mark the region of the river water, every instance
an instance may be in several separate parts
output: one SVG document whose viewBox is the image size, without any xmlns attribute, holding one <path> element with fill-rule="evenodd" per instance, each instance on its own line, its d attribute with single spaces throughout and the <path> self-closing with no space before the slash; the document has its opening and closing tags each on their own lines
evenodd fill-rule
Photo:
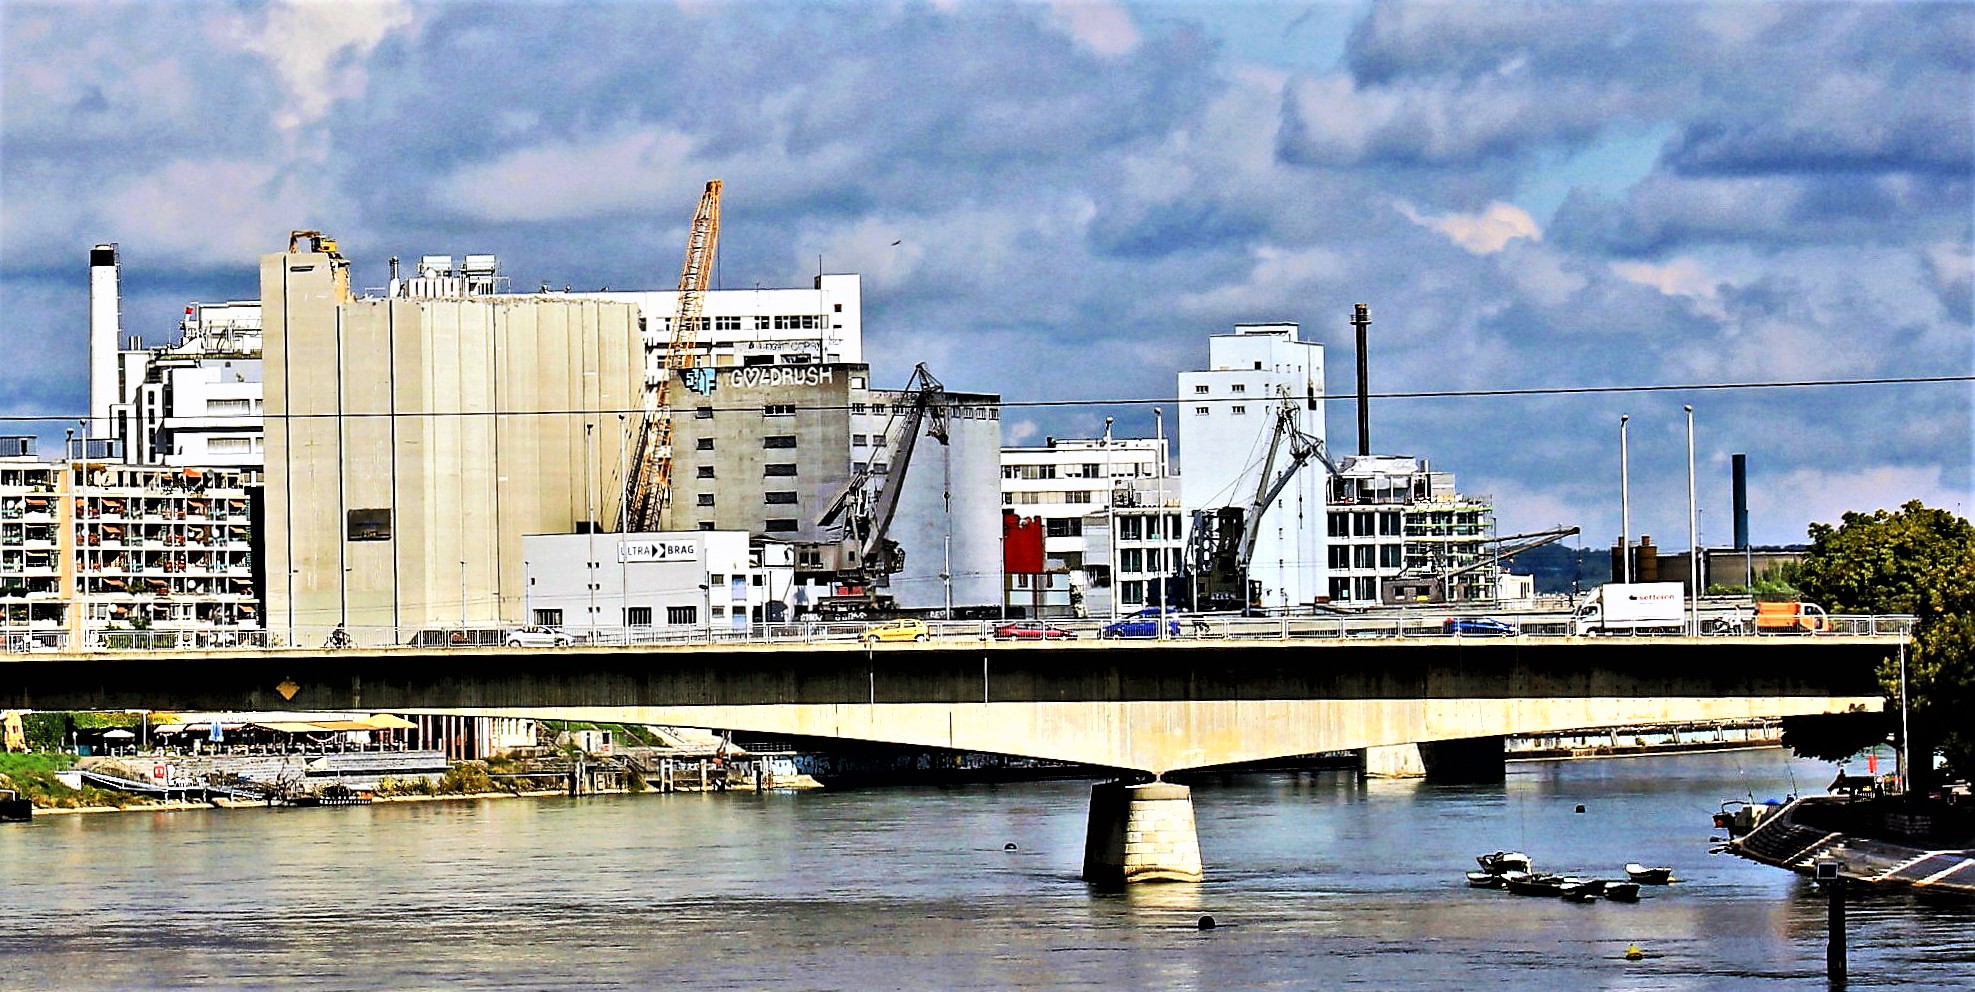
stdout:
<svg viewBox="0 0 1975 992">
<path fill-rule="evenodd" d="M 1709 816 L 1722 799 L 1821 787 L 1831 767 L 1764 752 L 1513 765 L 1506 784 L 1478 788 L 1368 782 L 1337 774 L 1252 776 L 1196 783 L 1193 797 L 1209 882 L 1095 893 L 1079 881 L 1088 784 L 1065 783 L 778 794 L 636 796 L 60 816 L 0 828 L 0 989 L 1335 989 L 1824 989 L 1824 900 L 1793 874 L 1709 853 Z M 1975 905 L 1879 895 L 1851 906 L 1851 988 L 1975 989 Z M 1473 855 L 1499 848 L 1527 850 L 1542 868 L 1615 874 L 1626 861 L 1675 865 L 1678 885 L 1647 889 L 1639 905 L 1522 898 L 1464 887 Z M 1644 961 L 1623 960 L 1629 942 L 1646 951 Z M 1222 925 L 1197 930 L 1202 913 Z"/>
</svg>

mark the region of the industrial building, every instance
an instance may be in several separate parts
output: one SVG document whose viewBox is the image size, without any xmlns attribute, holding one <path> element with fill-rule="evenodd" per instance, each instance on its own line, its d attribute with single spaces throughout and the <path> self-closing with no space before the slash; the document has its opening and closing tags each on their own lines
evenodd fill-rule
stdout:
<svg viewBox="0 0 1975 992">
<path fill-rule="evenodd" d="M 1185 527 L 1175 524 L 1181 497 L 1180 480 L 1172 471 L 1166 438 L 1120 438 L 1108 436 L 1094 439 L 1046 439 L 1043 446 L 1012 446 L 1001 450 L 1001 496 L 1004 509 L 1043 528 L 1044 572 L 1008 574 L 1005 604 L 1027 616 L 1111 616 L 1117 609 L 1134 610 L 1147 603 L 1148 587 L 1160 575 L 1178 572 Z"/>
<path fill-rule="evenodd" d="M 706 636 L 794 618 L 797 600 L 792 545 L 754 541 L 748 531 L 529 535 L 523 538 L 527 616 L 531 623 L 561 630 L 592 643 L 641 643 Z"/>
<path fill-rule="evenodd" d="M 1426 460 L 1397 455 L 1362 455 L 1343 458 L 1331 480 L 1327 515 L 1329 598 L 1333 604 L 1364 605 L 1414 601 L 1471 602 L 1503 598 L 1502 577 L 1491 561 L 1495 528 L 1492 505 L 1484 498 L 1459 494 L 1452 473 L 1432 471 Z"/>
<path fill-rule="evenodd" d="M 1285 422 L 1303 437 L 1325 438 L 1323 345 L 1301 339 L 1297 323 L 1236 324 L 1232 333 L 1210 336 L 1207 367 L 1178 373 L 1179 441 L 1184 470 L 1181 480 L 1181 505 L 1188 513 L 1245 507 L 1284 468 L 1283 461 L 1268 466 L 1268 454 L 1277 449 L 1278 424 Z M 1262 514 L 1244 571 L 1253 588 L 1248 603 L 1267 610 L 1306 609 L 1329 594 L 1326 527 L 1327 485 L 1322 465 L 1308 465 L 1293 475 Z"/>
</svg>

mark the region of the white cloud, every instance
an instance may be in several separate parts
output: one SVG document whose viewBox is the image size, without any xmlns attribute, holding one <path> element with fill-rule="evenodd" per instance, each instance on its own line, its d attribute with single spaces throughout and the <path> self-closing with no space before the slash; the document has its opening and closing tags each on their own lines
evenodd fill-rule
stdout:
<svg viewBox="0 0 1975 992">
<path fill-rule="evenodd" d="M 1035 420 L 1023 419 L 1011 422 L 1004 422 L 1002 430 L 1002 440 L 1005 445 L 1020 445 L 1037 436 L 1041 433 L 1041 428 Z"/>
<path fill-rule="evenodd" d="M 1215 317 L 1233 314 L 1248 315 L 1243 319 L 1276 319 L 1284 315 L 1301 313 L 1317 290 L 1340 283 L 1348 272 L 1347 258 L 1326 246 L 1297 249 L 1273 245 L 1259 245 L 1251 251 L 1251 266 L 1244 281 L 1180 295 L 1176 306 L 1181 312 L 1196 316 Z"/>
<path fill-rule="evenodd" d="M 362 94 L 366 81 L 364 58 L 393 31 L 412 25 L 414 17 L 409 0 L 284 0 L 268 8 L 259 23 L 235 22 L 232 39 L 243 49 L 263 55 L 280 79 L 288 101 L 275 117 L 275 125 L 290 132 L 321 120 L 335 101 Z"/>
<path fill-rule="evenodd" d="M 1614 274 L 1627 281 L 1654 289 L 1665 295 L 1685 298 L 1694 301 L 1700 312 L 1717 317 L 1724 316 L 1719 297 L 1723 280 L 1703 267 L 1700 262 L 1692 258 L 1682 257 L 1662 263 L 1615 261 L 1608 264 Z"/>
<path fill-rule="evenodd" d="M 187 268 L 202 264 L 251 265 L 260 254 L 282 248 L 287 231 L 303 228 L 324 229 L 349 241 L 358 236 L 347 213 L 330 207 L 328 188 L 301 174 L 286 172 L 264 162 L 217 159 L 187 160 L 171 161 L 158 170 L 117 187 L 104 197 L 99 207 L 105 228 L 122 241 L 145 243 L 155 254 L 178 252 Z"/>
<path fill-rule="evenodd" d="M 1078 42 L 1098 54 L 1108 56 L 1128 54 L 1140 45 L 1142 37 L 1128 10 L 1109 0 L 1046 0 L 1052 19 Z"/>
<path fill-rule="evenodd" d="M 1948 509 L 1966 517 L 1975 501 L 1975 494 L 1947 483 L 1940 465 L 1880 465 L 1849 469 L 1800 468 L 1750 487 L 1751 516 L 1764 519 L 1771 534 L 1780 529 L 1798 536 L 1791 540 L 1801 540 L 1809 522 L 1837 525 L 1846 511 L 1870 512 L 1876 509 L 1894 509 L 1915 498 L 1932 507 Z"/>
<path fill-rule="evenodd" d="M 1408 202 L 1400 201 L 1394 205 L 1400 213 L 1416 224 L 1439 232 L 1472 254 L 1487 255 L 1502 251 L 1509 242 L 1518 239 L 1542 241 L 1542 231 L 1526 210 L 1509 203 L 1493 202 L 1477 213 L 1467 214 L 1452 212 L 1436 215 L 1425 215 Z"/>
<path fill-rule="evenodd" d="M 697 189 L 696 176 L 711 176 L 708 165 L 695 162 L 693 139 L 681 132 L 663 128 L 630 128 L 578 141 L 557 141 L 517 150 L 494 160 L 465 166 L 436 184 L 435 199 L 443 206 L 476 219 L 490 221 L 537 221 L 578 218 L 631 209 L 646 209 L 677 199 L 681 190 Z"/>
</svg>

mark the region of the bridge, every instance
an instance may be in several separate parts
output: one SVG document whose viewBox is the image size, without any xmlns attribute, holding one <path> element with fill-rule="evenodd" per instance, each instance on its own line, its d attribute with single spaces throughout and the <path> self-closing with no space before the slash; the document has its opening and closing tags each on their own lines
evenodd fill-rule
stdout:
<svg viewBox="0 0 1975 992">
<path fill-rule="evenodd" d="M 1491 761 L 1499 775 L 1502 737 L 1601 726 L 1771 717 L 1880 708 L 1875 664 L 1899 645 L 1897 635 L 1835 637 L 1443 638 L 1114 641 L 1023 644 L 963 640 L 867 645 L 838 643 L 544 648 L 241 650 L 129 654 L 15 655 L 0 662 L 0 707 L 52 710 L 364 710 L 684 725 L 1032 756 L 1117 769 L 1124 780 L 1094 788 L 1085 875 L 1095 881 L 1198 879 L 1202 873 L 1187 790 L 1158 780 L 1167 772 L 1331 751 L 1421 745 L 1428 760 Z"/>
</svg>

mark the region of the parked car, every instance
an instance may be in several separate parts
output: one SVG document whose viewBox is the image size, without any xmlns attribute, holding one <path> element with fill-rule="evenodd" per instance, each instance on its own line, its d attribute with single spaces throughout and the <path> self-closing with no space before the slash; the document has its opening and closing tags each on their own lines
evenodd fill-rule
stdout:
<svg viewBox="0 0 1975 992">
<path fill-rule="evenodd" d="M 880 642 L 905 641 L 916 641 L 921 642 L 929 640 L 931 635 L 928 626 L 922 619 L 901 619 L 880 624 L 867 629 L 860 639 L 868 645 Z"/>
<path fill-rule="evenodd" d="M 540 625 L 530 625 L 506 630 L 503 635 L 503 642 L 509 647 L 567 647 L 574 641 L 571 636 L 558 628 Z"/>
<path fill-rule="evenodd" d="M 1470 636 L 1513 636 L 1518 633 L 1515 627 L 1502 621 L 1490 618 L 1461 618 L 1455 617 L 1446 619 L 1443 624 L 1444 632 L 1451 635 Z"/>
<path fill-rule="evenodd" d="M 1150 639 L 1158 637 L 1158 611 L 1154 609 L 1149 612 L 1139 611 L 1144 615 L 1122 620 L 1103 626 L 1099 632 L 1100 639 L 1137 638 Z M 1168 619 L 1168 636 L 1175 638 L 1179 637 L 1181 628 L 1178 621 Z"/>
<path fill-rule="evenodd" d="M 1006 640 L 1038 640 L 1077 639 L 1075 632 L 1048 623 L 1036 621 L 1017 621 L 997 627 L 994 633 L 995 639 Z"/>
</svg>

